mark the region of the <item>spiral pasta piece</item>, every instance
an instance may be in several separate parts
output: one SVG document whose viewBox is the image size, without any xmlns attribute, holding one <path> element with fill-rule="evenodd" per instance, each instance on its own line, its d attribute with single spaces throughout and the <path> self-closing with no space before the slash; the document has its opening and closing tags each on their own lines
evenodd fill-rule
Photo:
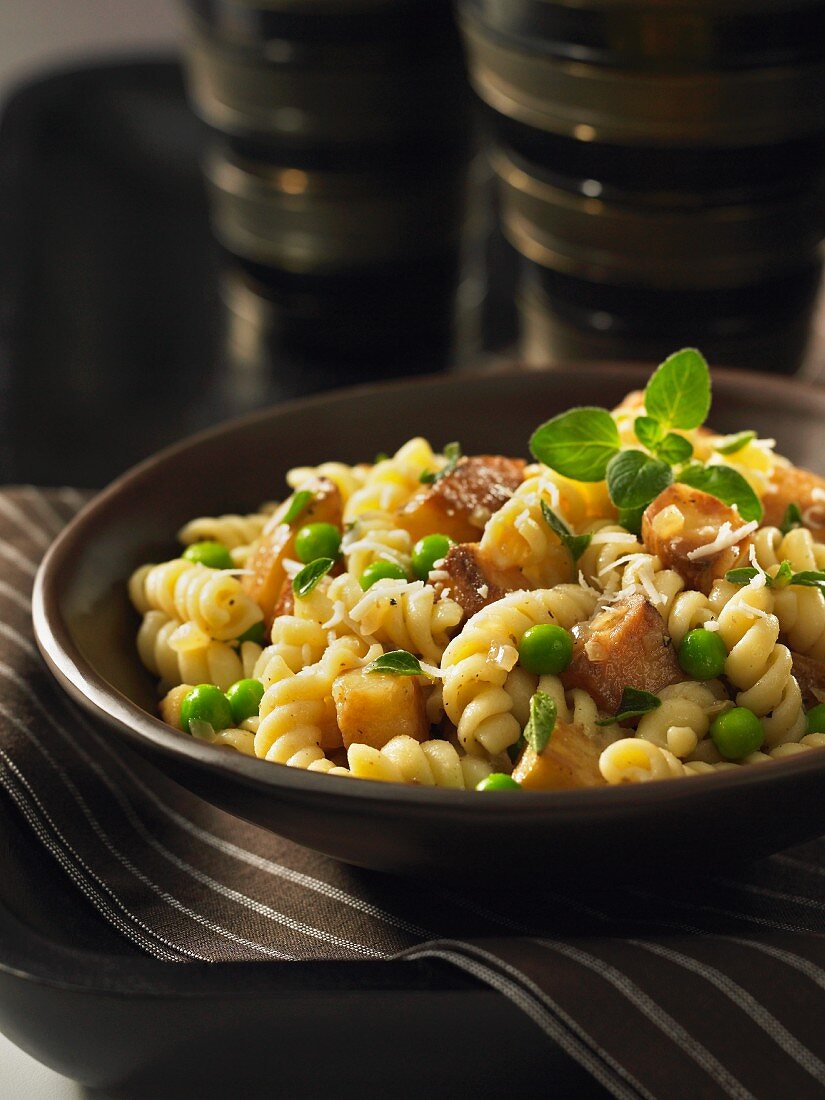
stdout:
<svg viewBox="0 0 825 1100">
<path fill-rule="evenodd" d="M 356 638 L 338 638 L 330 644 L 318 662 L 276 681 L 266 688 L 259 709 L 259 721 L 254 744 L 255 754 L 260 758 L 294 767 L 307 768 L 325 757 L 324 748 L 333 748 L 341 744 L 332 694 L 332 682 L 344 672 L 361 667 L 381 654 L 380 646 L 369 650 Z"/>
<path fill-rule="evenodd" d="M 151 610 L 145 613 L 137 638 L 138 653 L 144 665 L 167 685 L 211 683 L 225 691 L 238 680 L 252 675 L 262 648 L 253 642 L 244 642 L 237 650 L 225 642 L 215 641 L 192 623 L 183 624 L 158 610 Z"/>
<path fill-rule="evenodd" d="M 806 728 L 800 688 L 792 674 L 792 660 L 790 651 L 777 641 L 779 634 L 779 621 L 772 611 L 773 603 L 770 591 L 762 578 L 757 577 L 754 582 L 731 593 L 733 586 L 724 581 L 715 584 L 710 597 L 711 605 L 723 604 L 718 613 L 719 634 L 728 650 L 724 673 L 738 690 L 736 700 L 738 705 L 748 708 L 762 719 L 767 741 L 772 747 L 780 743 L 799 740 Z"/>
<path fill-rule="evenodd" d="M 447 597 L 439 597 L 433 587 L 420 581 L 411 582 L 387 579 L 378 581 L 365 592 L 349 576 L 345 583 L 338 578 L 330 584 L 329 595 L 333 601 L 341 600 L 347 613 L 331 620 L 337 626 L 340 617 L 345 625 L 347 619 L 354 623 L 362 637 L 377 641 L 388 647 L 404 649 L 421 655 L 425 661 L 437 664 L 448 642 L 450 633 L 461 622 L 463 611 L 459 604 Z"/>
<path fill-rule="evenodd" d="M 224 545 L 229 551 L 248 546 L 259 537 L 268 518 L 266 514 L 260 512 L 245 515 L 229 514 L 212 517 L 199 517 L 192 520 L 180 529 L 177 536 L 179 541 L 186 546 L 205 540 L 217 541 Z"/>
<path fill-rule="evenodd" d="M 398 527 L 393 516 L 387 513 L 378 511 L 366 511 L 355 520 L 342 539 L 342 548 L 348 571 L 356 577 L 360 578 L 369 565 L 377 561 L 386 561 L 398 566 L 410 576 L 411 568 L 412 540 L 409 532 Z"/>
<path fill-rule="evenodd" d="M 481 610 L 468 621 L 459 635 L 447 646 L 441 661 L 445 712 L 457 728 L 459 741 L 469 754 L 496 756 L 518 740 L 522 727 L 512 712 L 513 699 L 505 688 L 506 678 L 517 662 L 519 642 L 527 629 L 540 623 L 555 623 L 567 629 L 590 616 L 595 606 L 596 594 L 578 585 L 559 585 L 552 589 L 514 592 Z"/>
<path fill-rule="evenodd" d="M 193 622 L 212 638 L 220 641 L 236 638 L 263 617 L 260 608 L 246 593 L 238 580 L 227 571 L 213 569 L 184 559 L 174 559 L 158 565 L 142 567 L 133 574 L 129 586 L 130 595 L 138 611 L 144 613 L 151 609 L 160 610 L 182 622 Z"/>
<path fill-rule="evenodd" d="M 295 467 L 288 471 L 286 477 L 287 484 L 294 490 L 300 490 L 307 482 L 314 482 L 322 478 L 333 482 L 340 491 L 344 505 L 356 491 L 363 487 L 370 467 L 362 464 L 352 466 L 344 463 L 329 461 L 313 467 L 309 466 Z"/>
<path fill-rule="evenodd" d="M 825 598 L 818 588 L 793 585 L 773 590 L 774 611 L 779 621 L 781 632 L 793 651 L 825 661 Z M 781 562 L 788 561 L 794 572 L 821 569 L 825 551 L 825 545 L 816 542 L 809 530 L 799 527 L 784 534 L 776 528 L 767 527 L 757 531 L 755 541 L 757 563 L 765 570 L 773 573 Z"/>
<path fill-rule="evenodd" d="M 637 728 L 637 737 L 650 742 L 680 758 L 685 758 L 694 753 L 700 740 L 707 735 L 712 719 L 719 711 L 728 697 L 719 681 L 707 681 L 702 683 L 687 681 L 666 687 L 658 694 L 662 705 L 642 716 Z"/>
<path fill-rule="evenodd" d="M 543 517 L 541 505 L 543 501 L 555 511 L 559 504 L 559 492 L 548 471 L 523 481 L 512 495 L 490 518 L 485 526 L 480 545 L 480 555 L 502 570 L 518 567 L 533 586 L 548 587 L 561 582 L 573 580 L 573 564 L 569 553 Z"/>
<path fill-rule="evenodd" d="M 591 536 L 590 543 L 581 556 L 578 565 L 580 570 L 588 584 L 606 594 L 611 594 L 622 588 L 622 574 L 629 555 L 643 552 L 643 547 L 636 536 L 618 524 L 605 520 L 598 520 L 587 526 L 582 532 Z"/>
<path fill-rule="evenodd" d="M 408 441 L 391 457 L 378 462 L 368 470 L 363 485 L 352 492 L 344 508 L 344 523 L 348 524 L 356 520 L 365 512 L 377 512 L 392 513 L 404 506 L 422 487 L 421 476 L 425 471 L 436 472 L 443 468 L 446 459 L 435 454 L 427 440 L 417 437 Z"/>
<path fill-rule="evenodd" d="M 352 744 L 348 751 L 349 772 L 355 778 L 459 789 L 474 789 L 478 782 L 492 771 L 492 765 L 485 761 L 466 761 L 453 745 L 444 740 L 431 740 L 420 743 L 410 736 L 402 735 L 392 739 L 380 750 L 361 744 Z"/>
<path fill-rule="evenodd" d="M 679 777 L 687 774 L 685 766 L 673 753 L 645 739 L 630 737 L 616 741 L 603 750 L 599 759 L 599 770 L 608 784 L 634 783 Z"/>
</svg>

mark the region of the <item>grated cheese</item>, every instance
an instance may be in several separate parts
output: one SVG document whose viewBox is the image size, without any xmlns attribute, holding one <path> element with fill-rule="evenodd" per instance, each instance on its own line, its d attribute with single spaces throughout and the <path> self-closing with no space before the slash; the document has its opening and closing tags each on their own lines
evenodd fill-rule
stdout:
<svg viewBox="0 0 825 1100">
<path fill-rule="evenodd" d="M 758 528 L 758 521 L 752 521 L 734 530 L 729 522 L 725 521 L 718 530 L 716 537 L 713 541 L 688 552 L 686 556 L 688 560 L 693 561 L 712 556 L 720 552 L 733 547 Z"/>
<path fill-rule="evenodd" d="M 489 587 L 486 583 L 477 588 L 477 593 L 482 599 L 486 599 L 489 595 Z"/>
</svg>

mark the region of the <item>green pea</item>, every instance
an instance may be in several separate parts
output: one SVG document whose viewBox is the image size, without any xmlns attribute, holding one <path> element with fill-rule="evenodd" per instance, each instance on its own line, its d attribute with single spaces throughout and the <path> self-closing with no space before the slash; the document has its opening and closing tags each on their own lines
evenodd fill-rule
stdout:
<svg viewBox="0 0 825 1100">
<path fill-rule="evenodd" d="M 191 732 L 191 722 L 195 721 L 207 723 L 215 730 L 227 729 L 232 725 L 233 717 L 229 701 L 221 690 L 213 684 L 202 684 L 193 688 L 184 698 L 181 705 L 181 725 L 185 732 Z"/>
<path fill-rule="evenodd" d="M 807 733 L 825 733 L 825 703 L 820 703 L 811 708 L 807 713 L 806 719 L 807 721 Z"/>
<path fill-rule="evenodd" d="M 319 558 L 331 558 L 335 561 L 339 555 L 341 539 L 341 533 L 334 525 L 327 523 L 313 523 L 301 527 L 295 537 L 295 552 L 300 562 L 307 564 Z"/>
<path fill-rule="evenodd" d="M 253 678 L 247 678 L 236 682 L 226 691 L 226 698 L 229 703 L 233 720 L 236 725 L 240 725 L 244 720 L 258 714 L 259 707 L 264 691 L 262 682 Z"/>
<path fill-rule="evenodd" d="M 446 556 L 450 548 L 455 543 L 446 535 L 437 533 L 422 537 L 415 545 L 412 554 L 412 564 L 414 573 L 418 579 L 426 581 L 430 572 L 433 568 L 435 562 L 440 560 Z"/>
<path fill-rule="evenodd" d="M 529 628 L 523 636 L 518 648 L 520 665 L 528 672 L 538 675 L 558 675 L 568 667 L 572 658 L 573 646 L 572 638 L 568 631 L 558 625 L 548 624 L 541 624 Z"/>
<path fill-rule="evenodd" d="M 232 568 L 234 564 L 228 549 L 222 543 L 215 541 L 202 541 L 190 545 L 183 553 L 182 557 L 189 561 L 217 569 L 225 569 Z"/>
<path fill-rule="evenodd" d="M 710 727 L 710 736 L 722 756 L 727 760 L 738 760 L 759 749 L 764 741 L 764 730 L 758 717 L 749 709 L 742 707 L 735 707 L 717 715 Z"/>
<path fill-rule="evenodd" d="M 377 560 L 366 567 L 360 578 L 360 585 L 364 592 L 379 580 L 388 579 L 407 580 L 407 574 L 403 568 L 396 563 L 384 560 Z"/>
<path fill-rule="evenodd" d="M 678 650 L 678 660 L 683 670 L 693 679 L 701 681 L 712 679 L 723 674 L 728 654 L 725 644 L 717 632 L 699 628 L 690 631 L 683 640 Z"/>
<path fill-rule="evenodd" d="M 258 622 L 254 623 L 242 634 L 237 639 L 238 643 L 250 641 L 262 646 L 265 641 L 265 628 L 263 620 L 259 620 Z"/>
<path fill-rule="evenodd" d="M 503 790 L 520 789 L 520 784 L 514 780 L 509 775 L 502 773 L 492 773 L 480 781 L 476 786 L 477 791 Z"/>
</svg>

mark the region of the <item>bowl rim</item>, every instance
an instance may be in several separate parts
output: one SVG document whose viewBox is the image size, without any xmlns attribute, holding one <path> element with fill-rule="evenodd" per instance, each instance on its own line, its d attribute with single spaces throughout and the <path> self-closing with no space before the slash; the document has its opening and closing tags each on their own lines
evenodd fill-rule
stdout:
<svg viewBox="0 0 825 1100">
<path fill-rule="evenodd" d="M 347 387 L 278 404 L 222 422 L 157 451 L 113 480 L 77 513 L 48 548 L 35 575 L 32 597 L 32 616 L 36 642 L 49 669 L 63 689 L 84 711 L 120 733 L 133 745 L 149 745 L 155 751 L 215 777 L 229 776 L 262 794 L 328 795 L 331 805 L 376 803 L 403 806 L 406 812 L 428 814 L 431 810 L 462 815 L 471 809 L 494 816 L 543 812 L 548 816 L 579 815 L 586 809 L 621 812 L 622 808 L 684 801 L 753 784 L 792 782 L 796 775 L 825 771 L 825 753 L 803 752 L 780 761 L 781 769 L 752 767 L 694 776 L 685 784 L 680 777 L 653 782 L 560 791 L 499 791 L 492 800 L 472 791 L 368 781 L 345 784 L 340 777 L 285 766 L 275 767 L 269 762 L 226 751 L 180 733 L 143 709 L 103 678 L 76 646 L 61 613 L 60 587 L 62 577 L 83 554 L 88 532 L 116 504 L 122 492 L 134 486 L 181 453 L 252 425 L 299 411 L 351 402 L 367 395 L 401 394 L 422 386 L 442 391 L 468 379 L 541 377 L 549 372 L 507 363 L 481 373 L 465 371 Z M 825 390 L 811 382 L 741 370 L 713 368 L 713 381 L 726 389 L 754 384 L 768 398 L 785 405 L 815 406 L 825 418 Z M 630 390 L 649 377 L 652 365 L 635 363 L 564 363 L 552 364 L 552 375 L 588 373 L 595 378 L 625 379 Z"/>
</svg>

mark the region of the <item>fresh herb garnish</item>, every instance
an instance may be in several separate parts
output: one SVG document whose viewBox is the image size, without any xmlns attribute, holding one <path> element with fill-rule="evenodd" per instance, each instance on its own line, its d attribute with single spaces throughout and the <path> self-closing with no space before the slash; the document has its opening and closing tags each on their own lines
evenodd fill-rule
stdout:
<svg viewBox="0 0 825 1100">
<path fill-rule="evenodd" d="M 672 466 L 689 461 L 693 454 L 693 446 L 685 437 L 674 433 L 668 433 L 655 449 L 655 453 L 658 458 Z"/>
<path fill-rule="evenodd" d="M 616 715 L 611 718 L 598 720 L 596 724 L 600 726 L 606 726 L 629 719 L 641 716 L 661 706 L 661 698 L 647 691 L 630 687 L 625 687 Z"/>
<path fill-rule="evenodd" d="M 617 508 L 630 510 L 644 507 L 672 483 L 673 475 L 671 467 L 666 463 L 639 450 L 625 450 L 616 455 L 610 462 L 607 468 L 607 485 L 610 498 Z"/>
<path fill-rule="evenodd" d="M 732 455 L 743 449 L 752 441 L 757 438 L 757 433 L 751 430 L 747 430 L 725 437 L 721 442 L 716 444 L 714 448 L 718 453 L 725 455 Z"/>
<path fill-rule="evenodd" d="M 570 553 L 574 566 L 579 558 L 589 545 L 592 538 L 591 533 L 577 536 L 572 533 L 562 519 L 542 500 L 541 505 L 542 514 L 545 521 L 551 529 L 558 537 L 562 544 Z"/>
<path fill-rule="evenodd" d="M 725 575 L 725 579 L 736 585 L 747 585 L 759 574 L 765 575 L 767 587 L 782 588 L 794 585 L 805 587 L 816 587 L 825 594 L 825 571 L 809 570 L 794 573 L 789 562 L 785 560 L 780 565 L 776 573 L 772 575 L 754 567 L 746 567 L 729 570 Z"/>
<path fill-rule="evenodd" d="M 283 524 L 291 525 L 304 511 L 313 499 L 313 493 L 308 490 L 301 490 L 293 495 L 289 506 L 281 521 Z"/>
<path fill-rule="evenodd" d="M 664 425 L 654 418 L 649 416 L 639 416 L 634 423 L 634 428 L 638 441 L 656 456 L 671 465 L 675 465 L 689 460 L 693 454 L 693 446 L 685 437 L 673 432 L 666 432 Z"/>
<path fill-rule="evenodd" d="M 620 440 L 617 425 L 608 410 L 592 407 L 573 408 L 553 418 L 536 429 L 530 440 L 530 449 L 536 459 L 569 478 L 585 482 L 598 482 L 604 479 L 608 463 L 620 449 Z"/>
<path fill-rule="evenodd" d="M 680 472 L 677 479 L 680 482 L 705 492 L 731 506 L 735 504 L 744 522 L 761 521 L 763 513 L 762 504 L 752 488 L 742 475 L 730 467 L 722 465 L 704 466 L 696 462 Z"/>
<path fill-rule="evenodd" d="M 643 446 L 652 451 L 661 443 L 665 435 L 665 429 L 659 421 L 652 417 L 644 415 L 636 418 L 633 427 L 638 440 Z"/>
<path fill-rule="evenodd" d="M 686 430 L 698 427 L 703 423 L 709 411 L 711 398 L 710 375 L 707 362 L 697 349 L 685 348 L 671 355 L 658 367 L 649 381 L 645 390 L 645 409 L 647 416 L 656 419 L 666 428 L 675 428 Z"/>
<path fill-rule="evenodd" d="M 426 470 L 420 475 L 420 482 L 427 484 L 433 484 L 452 473 L 455 469 L 462 454 L 461 445 L 457 442 L 452 442 L 445 445 L 443 450 L 443 454 L 447 461 L 446 465 L 438 472 Z"/>
<path fill-rule="evenodd" d="M 523 733 L 525 741 L 538 755 L 546 748 L 556 723 L 557 715 L 557 707 L 555 702 L 549 694 L 538 690 L 532 697 L 530 703 L 530 716 Z"/>
<path fill-rule="evenodd" d="M 297 573 L 292 582 L 293 593 L 299 598 L 304 598 L 312 592 L 322 578 L 333 568 L 334 560 L 328 557 L 321 557 L 312 561 Z"/>
<path fill-rule="evenodd" d="M 373 464 L 376 465 L 380 463 L 380 462 L 387 461 L 390 457 L 388 453 L 382 451 L 378 451 L 374 457 Z"/>
<path fill-rule="evenodd" d="M 418 659 L 412 654 L 404 650 L 396 650 L 382 654 L 366 668 L 366 673 L 382 673 L 401 676 L 426 675 Z"/>
<path fill-rule="evenodd" d="M 804 525 L 803 515 L 799 504 L 792 502 L 787 507 L 781 524 L 780 529 L 783 534 L 787 534 L 793 529 Z"/>
</svg>

